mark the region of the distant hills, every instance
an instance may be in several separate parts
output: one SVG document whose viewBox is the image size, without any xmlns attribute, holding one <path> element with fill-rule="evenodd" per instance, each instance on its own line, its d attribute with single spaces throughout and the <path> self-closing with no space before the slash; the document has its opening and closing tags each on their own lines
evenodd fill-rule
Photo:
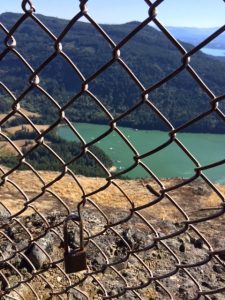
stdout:
<svg viewBox="0 0 225 300">
<path fill-rule="evenodd" d="M 150 26 L 146 27 L 121 48 L 121 57 L 133 71 L 143 84 L 147 88 L 166 76 L 181 64 L 182 56 L 163 34 Z M 183 72 L 153 92 L 149 96 L 152 102 L 171 122 L 175 127 L 179 126 L 199 114 L 210 109 L 210 99 L 199 87 L 187 71 Z M 63 49 L 70 57 L 85 77 L 89 77 L 112 58 L 112 50 L 104 38 L 89 23 L 77 22 L 62 41 Z M 98 97 L 114 117 L 118 116 L 140 100 L 141 92 L 139 88 L 129 76 L 117 61 L 116 62 L 103 73 L 89 83 L 89 90 Z M 62 106 L 68 102 L 70 98 L 80 91 L 82 83 L 70 65 L 61 56 L 57 56 L 40 74 L 41 84 Z M 14 36 L 17 42 L 17 49 L 35 69 L 54 52 L 54 43 L 32 20 L 28 20 L 19 27 Z M 224 94 L 225 70 L 225 62 L 219 62 L 200 52 L 192 57 L 191 64 L 209 87 L 218 96 Z M 9 54 L 0 62 L 0 71 L 1 81 L 5 84 L 18 96 L 28 85 L 29 72 L 14 54 Z M 78 98 L 64 113 L 73 121 L 101 123 L 106 123 L 110 120 L 88 95 Z M 42 119 L 34 118 L 37 123 L 47 123 L 52 122 L 58 118 L 57 108 L 45 97 L 38 91 L 33 91 L 22 100 L 21 106 L 32 111 L 40 112 Z M 167 130 L 166 126 L 146 104 L 145 104 L 118 122 L 118 125 L 129 126 L 136 128 L 155 129 Z M 212 132 L 224 132 L 225 126 L 215 113 L 190 127 L 187 131 Z M 117 44 L 133 29 L 137 26 L 137 22 L 132 22 L 120 25 L 101 25 L 104 29 Z M 69 21 L 38 15 L 43 22 L 57 37 Z M 9 29 L 21 15 L 8 12 L 0 15 L 0 21 Z M 0 93 L 0 111 L 5 112 L 10 109 L 12 100 Z M 183 43 L 186 49 L 192 49 L 192 45 Z M 0 52 L 4 49 L 5 44 L 1 43 Z M 2 41 L 5 36 L 1 31 L 0 36 Z M 221 101 L 221 110 L 223 106 Z"/>
<path fill-rule="evenodd" d="M 217 27 L 209 28 L 204 28 L 184 27 L 175 27 L 169 26 L 168 28 L 171 33 L 178 39 L 182 41 L 196 45 L 201 42 L 206 38 L 213 33 L 218 29 Z M 211 48 L 224 49 L 225 52 L 225 33 L 220 34 L 220 35 L 207 45 L 207 47 Z"/>
</svg>

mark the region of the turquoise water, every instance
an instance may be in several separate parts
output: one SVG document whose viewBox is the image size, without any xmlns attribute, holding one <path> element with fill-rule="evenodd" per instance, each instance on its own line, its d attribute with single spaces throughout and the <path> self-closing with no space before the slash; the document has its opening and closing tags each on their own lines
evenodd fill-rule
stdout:
<svg viewBox="0 0 225 300">
<path fill-rule="evenodd" d="M 206 54 L 214 56 L 225 56 L 225 49 L 218 49 L 208 48 L 204 48 L 200 50 Z"/>
<path fill-rule="evenodd" d="M 159 152 L 147 157 L 142 160 L 157 176 L 162 178 L 181 177 L 187 178 L 194 175 L 194 171 L 195 165 L 179 147 L 174 142 Z M 176 136 L 195 157 L 201 165 L 209 164 L 219 160 L 225 159 L 225 135 L 221 134 L 209 134 L 187 133 L 181 133 Z M 117 172 L 121 171 L 128 167 L 134 163 L 134 154 L 116 132 L 113 132 L 102 140 L 95 144 L 106 152 L 110 156 L 113 161 L 113 165 L 117 168 Z M 120 127 L 120 129 L 133 145 L 139 154 L 143 154 L 169 140 L 168 132 L 141 130 Z M 82 136 L 86 142 L 90 142 L 108 130 L 109 126 L 83 123 L 77 123 L 73 125 Z M 221 183 L 225 183 L 225 165 L 214 168 L 204 173 L 212 180 Z M 57 133 L 63 138 L 70 141 L 78 139 L 72 131 L 67 127 L 59 127 Z M 142 167 L 138 166 L 133 170 L 125 175 L 130 178 L 143 178 L 150 176 Z"/>
</svg>

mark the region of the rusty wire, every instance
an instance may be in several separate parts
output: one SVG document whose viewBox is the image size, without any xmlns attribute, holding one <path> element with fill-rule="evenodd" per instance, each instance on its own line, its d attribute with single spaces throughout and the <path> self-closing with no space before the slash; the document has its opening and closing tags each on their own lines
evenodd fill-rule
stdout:
<svg viewBox="0 0 225 300">
<path fill-rule="evenodd" d="M 53 34 L 35 14 L 39 7 L 35 9 L 31 1 L 25 0 L 22 3 L 23 14 L 11 28 L 7 28 L 1 23 L 0 28 L 6 34 L 4 50 L 0 54 L 1 60 L 10 53 L 14 54 L 30 73 L 28 86 L 17 98 L 5 84 L 3 79 L 0 83 L 1 89 L 13 100 L 12 111 L 0 121 L 0 126 L 4 125 L 13 115 L 19 115 L 27 121 L 38 135 L 33 146 L 24 154 L 8 136 L 2 130 L 0 134 L 16 151 L 20 159 L 18 163 L 14 168 L 6 170 L 1 166 L 1 186 L 8 184 L 18 191 L 24 202 L 23 207 L 13 214 L 2 201 L 1 206 L 8 211 L 9 215 L 1 225 L 1 238 L 14 248 L 14 252 L 6 258 L 1 249 L 0 276 L 2 284 L 1 295 L 5 299 L 27 299 L 22 292 L 23 288 L 28 290 L 33 299 L 42 299 L 34 285 L 36 280 L 45 285 L 49 292 L 48 299 L 63 299 L 72 290 L 83 299 L 93 298 L 82 287 L 91 282 L 101 291 L 98 297 L 106 299 L 122 299 L 130 295 L 135 299 L 151 299 L 141 291 L 153 284 L 164 293 L 163 299 L 177 299 L 163 281 L 182 271 L 195 287 L 196 291 L 195 299 L 210 299 L 211 295 L 225 292 L 225 286 L 216 287 L 212 289 L 205 289 L 191 271 L 214 260 L 223 267 L 224 263 L 219 256 L 225 249 L 214 249 L 207 239 L 195 225 L 223 216 L 225 210 L 224 197 L 218 187 L 207 178 L 203 171 L 224 164 L 224 160 L 202 166 L 194 156 L 182 143 L 177 137 L 177 133 L 214 112 L 225 122 L 225 117 L 219 106 L 225 95 L 216 95 L 207 85 L 190 64 L 191 58 L 195 53 L 225 31 L 224 25 L 188 52 L 157 18 L 157 7 L 166 0 L 154 1 L 144 0 L 148 6 L 148 17 L 117 44 L 91 16 L 88 11 L 88 0 L 80 1 L 80 10 L 70 21 L 58 37 Z M 83 217 L 87 205 L 92 206 L 101 216 L 105 223 L 99 232 L 91 234 L 88 229 L 84 229 L 86 242 L 99 254 L 103 257 L 105 262 L 99 270 L 90 268 L 78 278 L 66 275 L 63 269 L 62 257 L 56 260 L 46 252 L 39 243 L 40 239 L 51 232 L 63 243 L 59 228 L 63 224 L 63 219 L 55 225 L 51 224 L 46 216 L 33 206 L 43 195 L 48 193 L 65 209 L 67 215 L 71 213 L 71 209 L 67 204 L 51 187 L 67 175 L 71 176 L 81 193 L 80 203 Z M 168 75 L 149 87 L 145 87 L 123 59 L 123 46 L 146 26 L 153 22 L 163 34 L 176 48 L 181 58 L 180 66 Z M 171 123 L 157 107 L 151 102 L 151 93 L 179 74 L 186 70 L 208 98 L 211 108 L 176 128 Z M 86 78 L 67 54 L 63 50 L 63 39 L 77 21 L 83 17 L 92 25 L 110 46 L 112 57 L 92 75 Z M 119 64 L 128 75 L 140 91 L 140 98 L 135 105 L 117 117 L 113 117 L 109 111 L 96 96 L 89 90 L 88 85 L 96 78 L 116 62 Z M 116 124 L 116 123 L 144 104 L 147 105 L 164 123 L 168 129 L 168 140 L 156 148 L 140 154 Z M 149 168 L 142 160 L 162 150 L 174 142 L 180 149 L 195 164 L 194 175 L 190 178 L 179 181 L 168 187 Z M 65 110 L 71 106 L 80 96 L 85 94 L 91 97 L 93 101 L 109 119 L 109 130 L 87 144 L 65 114 Z M 57 56 L 61 56 L 73 69 L 82 82 L 80 91 L 62 106 L 42 87 L 40 74 Z M 54 51 L 44 62 L 34 69 L 17 49 L 16 39 L 14 35 L 22 23 L 29 18 L 33 20 L 39 28 L 46 33 L 54 46 Z M 221 206 L 202 217 L 189 215 L 174 198 L 172 192 L 186 186 L 200 178 L 204 184 L 211 188 L 220 201 Z M 105 138 L 112 132 L 116 132 L 133 153 L 133 165 L 113 175 L 92 152 L 90 146 Z M 58 120 L 42 132 L 38 128 L 20 107 L 21 102 L 32 90 L 37 90 L 49 100 L 58 110 Z M 69 162 L 65 162 L 51 147 L 45 140 L 46 134 L 54 129 L 60 123 L 66 124 L 80 140 L 83 150 Z M 116 179 L 120 176 L 125 174 L 141 165 L 158 188 L 147 185 L 143 186 L 153 198 L 147 203 L 137 206 L 122 188 Z M 70 162 L 74 162 L 85 153 L 89 153 L 92 157 L 105 172 L 105 184 L 90 192 L 85 191 L 78 176 L 69 169 Z M 166 200 L 182 215 L 183 219 L 175 231 L 163 234 L 159 233 L 155 225 L 145 217 L 144 210 Z M 167 243 L 171 238 L 178 237 L 183 234 L 188 234 L 191 230 L 197 237 L 203 241 L 207 249 L 205 257 L 200 260 L 189 262 L 182 261 Z M 112 221 L 92 198 L 112 186 L 121 192 L 130 207 L 128 213 L 125 217 Z M 50 181 L 46 182 L 41 173 L 36 170 L 26 161 L 26 157 L 40 145 L 45 146 L 63 166 L 63 171 Z M 121 234 L 117 227 L 129 222 L 134 218 L 139 218 L 153 236 L 151 243 L 141 248 L 133 248 Z M 162 274 L 158 274 L 145 263 L 144 255 L 147 251 L 162 247 L 173 261 L 173 268 Z M 41 186 L 38 194 L 34 196 L 28 194 L 11 178 L 23 164 L 27 166 Z M 123 242 L 127 249 L 126 255 L 118 261 L 112 261 L 108 256 L 100 238 L 105 235 L 114 236 Z M 137 261 L 141 270 L 145 273 L 145 281 L 137 283 L 128 282 L 124 273 L 117 267 L 131 258 Z M 44 232 L 34 235 L 23 223 L 21 217 L 24 212 L 31 208 L 42 221 L 46 228 Z M 31 244 L 35 245 L 48 257 L 48 262 L 44 268 L 37 269 L 27 255 L 26 251 Z M 17 226 L 27 237 L 27 244 L 20 246 L 4 231 L 7 226 Z M 32 269 L 29 277 L 25 277 L 20 269 L 14 265 L 13 260 L 18 255 L 29 263 Z M 56 290 L 46 274 L 54 270 L 64 277 L 65 284 L 61 289 Z M 122 287 L 115 286 L 115 290 L 112 294 L 104 285 L 104 277 L 108 273 L 118 279 Z M 18 277 L 12 284 L 8 279 L 4 269 L 9 269 Z"/>
</svg>

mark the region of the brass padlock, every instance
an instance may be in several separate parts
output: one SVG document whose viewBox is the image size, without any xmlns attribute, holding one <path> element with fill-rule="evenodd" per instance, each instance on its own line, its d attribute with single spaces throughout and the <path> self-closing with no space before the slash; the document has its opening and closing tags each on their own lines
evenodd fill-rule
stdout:
<svg viewBox="0 0 225 300">
<path fill-rule="evenodd" d="M 83 228 L 83 224 L 81 219 L 79 215 L 77 214 L 70 214 L 66 219 L 64 225 L 64 256 L 65 272 L 68 273 L 73 273 L 81 271 L 87 269 L 86 257 L 86 253 L 84 247 Z M 69 245 L 68 231 L 67 229 L 68 221 L 71 221 L 70 220 L 79 222 L 80 239 L 80 243 L 79 247 L 75 249 L 71 249 Z"/>
</svg>

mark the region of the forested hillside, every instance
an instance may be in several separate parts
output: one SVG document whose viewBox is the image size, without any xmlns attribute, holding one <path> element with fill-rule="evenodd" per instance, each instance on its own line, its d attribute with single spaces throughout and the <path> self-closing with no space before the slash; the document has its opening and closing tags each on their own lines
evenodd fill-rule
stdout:
<svg viewBox="0 0 225 300">
<path fill-rule="evenodd" d="M 139 78 L 146 88 L 150 86 L 167 75 L 181 64 L 182 57 L 175 47 L 167 40 L 163 34 L 150 26 L 146 27 L 121 48 L 121 57 Z M 151 101 L 159 108 L 175 127 L 180 125 L 204 111 L 210 110 L 210 99 L 202 91 L 186 70 L 149 95 Z M 112 58 L 112 50 L 109 45 L 90 23 L 77 22 L 62 41 L 63 49 L 71 58 L 86 78 L 90 76 L 104 64 Z M 89 83 L 89 90 L 94 93 L 114 116 L 119 115 L 140 100 L 141 91 L 117 62 L 115 63 L 95 79 Z M 67 62 L 59 54 L 40 74 L 41 84 L 62 106 L 81 89 L 81 81 Z M 47 34 L 42 31 L 32 20 L 28 20 L 19 27 L 14 36 L 17 42 L 17 49 L 35 69 L 54 52 L 54 44 Z M 224 94 L 225 70 L 225 62 L 219 62 L 200 52 L 192 57 L 191 64 L 216 96 Z M 0 69 L 1 81 L 5 84 L 18 96 L 28 85 L 29 72 L 21 63 L 16 56 L 11 53 L 2 60 Z M 66 115 L 73 121 L 105 123 L 109 120 L 89 96 L 82 96 L 66 111 Z M 43 116 L 33 121 L 46 123 L 51 122 L 57 118 L 56 108 L 39 92 L 31 92 L 21 102 L 21 106 L 32 111 L 38 112 Z M 145 105 L 118 123 L 122 125 L 148 129 L 166 129 L 164 124 L 150 109 Z M 225 126 L 215 113 L 192 126 L 188 131 L 211 132 L 224 132 Z M 116 43 L 117 43 L 136 26 L 138 22 L 132 22 L 121 25 L 101 25 L 104 29 Z M 51 17 L 39 16 L 44 23 L 57 37 L 69 21 Z M 0 16 L 0 21 L 9 29 L 20 16 L 19 14 L 5 13 Z M 10 109 L 11 100 L 1 93 L 0 112 L 6 112 Z M 5 38 L 4 33 L 0 33 L 1 41 Z M 191 45 L 185 44 L 186 49 L 191 49 Z M 2 42 L 0 51 L 4 49 Z"/>
</svg>

